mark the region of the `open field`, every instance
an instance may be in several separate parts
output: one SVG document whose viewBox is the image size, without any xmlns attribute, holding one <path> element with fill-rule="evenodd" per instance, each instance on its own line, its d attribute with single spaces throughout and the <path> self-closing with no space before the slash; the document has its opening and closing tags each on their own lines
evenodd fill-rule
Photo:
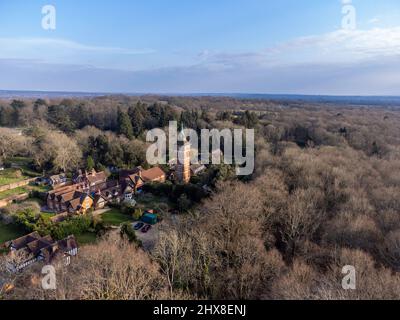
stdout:
<svg viewBox="0 0 400 320">
<path fill-rule="evenodd" d="M 89 232 L 84 232 L 86 233 L 79 234 L 75 236 L 77 241 L 80 246 L 84 245 L 89 244 L 95 243 L 97 241 L 97 237 L 95 233 Z"/>
<path fill-rule="evenodd" d="M 25 193 L 29 193 L 33 191 L 44 193 L 49 192 L 50 188 L 46 186 L 26 185 L 27 186 L 23 186 L 8 190 L 0 192 L 0 200 L 4 200 L 5 199 L 13 196 L 17 196 Z"/>
<path fill-rule="evenodd" d="M 102 219 L 105 224 L 114 226 L 118 226 L 123 223 L 129 221 L 133 221 L 133 218 L 120 212 L 118 209 L 113 208 L 108 211 L 102 214 Z"/>
<path fill-rule="evenodd" d="M 26 180 L 40 175 L 41 174 L 31 169 L 29 166 L 31 159 L 22 157 L 14 157 L 7 160 L 13 167 L 0 171 L 0 186 L 6 185 Z"/>
<path fill-rule="evenodd" d="M 24 174 L 21 170 L 13 168 L 8 168 L 10 169 L 4 169 L 6 170 L 0 172 L 0 186 L 22 181 L 31 178 L 30 176 Z"/>
</svg>

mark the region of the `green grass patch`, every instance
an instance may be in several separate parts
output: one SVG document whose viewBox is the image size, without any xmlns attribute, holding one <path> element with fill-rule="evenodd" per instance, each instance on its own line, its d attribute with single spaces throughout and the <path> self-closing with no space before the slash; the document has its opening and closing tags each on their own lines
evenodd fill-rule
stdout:
<svg viewBox="0 0 400 320">
<path fill-rule="evenodd" d="M 34 185 L 27 185 L 25 186 L 24 186 L 0 192 L 0 200 L 3 200 L 10 197 L 20 195 L 26 193 L 30 194 L 29 193 L 33 191 L 36 191 L 41 193 L 45 193 L 51 190 L 47 187 L 43 187 Z M 40 205 L 44 202 L 42 200 L 38 199 L 35 198 L 35 202 L 36 200 Z"/>
<path fill-rule="evenodd" d="M 24 175 L 29 179 L 29 178 L 33 178 L 37 177 L 41 175 L 41 173 L 39 173 L 33 170 L 28 167 L 21 167 L 21 169 Z"/>
<path fill-rule="evenodd" d="M 20 171 L 24 177 L 22 180 L 27 179 L 34 177 L 40 176 L 41 174 L 31 168 L 32 160 L 31 158 L 21 157 L 15 157 L 11 158 L 8 158 L 7 161 L 8 162 L 19 167 L 20 168 L 11 168 L 4 171 L 9 171 L 9 173 Z"/>
<path fill-rule="evenodd" d="M 7 225 L 1 222 L 0 223 L 0 244 L 3 244 L 4 242 L 16 239 L 24 235 L 25 233 L 22 229 L 17 226 L 13 224 L 9 224 Z"/>
<path fill-rule="evenodd" d="M 24 166 L 25 165 L 29 165 L 32 161 L 32 159 L 27 157 L 14 157 L 6 159 L 9 162 L 14 163 L 18 165 Z"/>
<path fill-rule="evenodd" d="M 131 216 L 121 213 L 118 209 L 112 208 L 112 209 L 102 214 L 102 221 L 107 225 L 118 226 L 123 223 L 129 221 L 133 221 L 133 219 Z"/>
<path fill-rule="evenodd" d="M 41 212 L 40 215 L 44 217 L 50 218 L 56 215 L 55 213 L 45 212 Z"/>
<path fill-rule="evenodd" d="M 80 246 L 84 245 L 91 244 L 95 243 L 97 241 L 97 237 L 95 233 L 91 232 L 86 232 L 81 234 L 75 235 L 77 241 Z"/>
<path fill-rule="evenodd" d="M 13 168 L 9 168 L 2 171 L 0 171 L 0 186 L 9 184 L 25 180 L 31 177 L 28 176 L 23 174 L 21 170 Z"/>
<path fill-rule="evenodd" d="M 29 193 L 30 191 L 31 190 L 27 187 L 20 187 L 13 189 L 4 191 L 0 193 L 0 200 L 3 200 L 10 197 L 20 195 L 25 193 Z"/>
<path fill-rule="evenodd" d="M 50 186 L 36 185 L 33 184 L 29 185 L 29 188 L 33 191 L 41 192 L 42 193 L 46 193 L 52 189 Z"/>
</svg>

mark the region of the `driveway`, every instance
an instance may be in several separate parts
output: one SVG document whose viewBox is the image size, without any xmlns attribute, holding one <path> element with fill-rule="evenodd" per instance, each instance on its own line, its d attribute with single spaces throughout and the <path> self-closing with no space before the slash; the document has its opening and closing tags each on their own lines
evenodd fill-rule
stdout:
<svg viewBox="0 0 400 320">
<path fill-rule="evenodd" d="M 146 233 L 143 233 L 140 228 L 140 230 L 135 231 L 137 238 L 142 242 L 144 250 L 149 251 L 153 250 L 158 240 L 159 224 L 155 224 L 157 225 L 153 225 L 151 229 Z M 140 221 L 137 221 L 132 223 L 132 227 L 133 227 Z"/>
</svg>

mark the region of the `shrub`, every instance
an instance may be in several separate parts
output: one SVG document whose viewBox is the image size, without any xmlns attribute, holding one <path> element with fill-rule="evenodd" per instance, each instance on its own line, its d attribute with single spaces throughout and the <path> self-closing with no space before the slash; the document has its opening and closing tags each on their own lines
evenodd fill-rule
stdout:
<svg viewBox="0 0 400 320">
<path fill-rule="evenodd" d="M 92 225 L 92 219 L 90 215 L 82 215 L 80 216 L 76 216 L 64 221 L 54 225 L 52 232 L 52 236 L 57 239 L 62 239 L 68 236 L 68 235 L 84 233 L 90 229 Z"/>
<path fill-rule="evenodd" d="M 129 242 L 133 243 L 134 242 L 136 243 L 138 240 L 136 236 L 136 234 L 132 226 L 132 223 L 128 222 L 122 223 L 120 233 L 121 237 L 125 237 L 127 238 Z"/>
<path fill-rule="evenodd" d="M 140 218 L 141 218 L 143 214 L 142 209 L 138 208 L 137 208 L 133 211 L 132 218 L 135 220 L 140 220 Z"/>
</svg>

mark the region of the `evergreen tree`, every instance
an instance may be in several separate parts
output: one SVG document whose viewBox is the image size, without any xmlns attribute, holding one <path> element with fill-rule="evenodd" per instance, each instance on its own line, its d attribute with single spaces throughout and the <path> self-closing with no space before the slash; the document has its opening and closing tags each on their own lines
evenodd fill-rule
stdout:
<svg viewBox="0 0 400 320">
<path fill-rule="evenodd" d="M 13 100 L 10 105 L 12 107 L 13 111 L 11 117 L 11 125 L 16 126 L 18 126 L 20 121 L 21 108 L 22 109 L 26 107 L 26 106 L 24 101 L 18 100 Z"/>
<path fill-rule="evenodd" d="M 197 130 L 198 128 L 198 124 L 199 114 L 196 112 L 198 111 L 191 110 L 193 111 L 188 110 L 181 112 L 181 119 L 180 121 L 185 127 Z"/>
<path fill-rule="evenodd" d="M 168 105 L 163 108 L 162 107 L 159 123 L 160 128 L 167 126 L 168 126 L 170 121 L 178 120 L 177 119 L 177 115 L 175 111 L 173 110 L 171 106 Z"/>
<path fill-rule="evenodd" d="M 73 132 L 75 128 L 75 124 L 71 119 L 64 106 L 62 105 L 52 105 L 47 108 L 47 119 L 48 121 L 56 126 L 63 131 L 69 133 Z"/>
<path fill-rule="evenodd" d="M 119 108 L 118 111 L 118 115 L 117 119 L 118 125 L 118 133 L 122 135 L 125 135 L 128 139 L 132 139 L 133 137 L 133 130 L 131 121 L 128 115 Z"/>
<path fill-rule="evenodd" d="M 92 156 L 88 156 L 86 162 L 86 169 L 89 171 L 93 170 L 95 166 L 95 163 Z"/>
<path fill-rule="evenodd" d="M 258 117 L 256 113 L 246 110 L 240 117 L 236 122 L 237 123 L 246 127 L 247 128 L 255 128 L 258 123 Z"/>
<path fill-rule="evenodd" d="M 136 106 L 133 106 L 129 107 L 128 112 L 129 117 L 132 125 L 133 133 L 136 137 L 140 135 L 143 131 L 144 130 L 145 110 L 143 111 L 142 105 L 139 101 Z"/>
<path fill-rule="evenodd" d="M 9 108 L 5 108 L 4 106 L 0 106 L 0 126 L 9 126 L 10 124 L 10 115 Z"/>
<path fill-rule="evenodd" d="M 138 238 L 137 240 L 136 234 L 133 228 L 131 223 L 127 222 L 121 225 L 120 233 L 121 237 L 126 237 L 130 243 L 138 243 Z"/>
<path fill-rule="evenodd" d="M 42 106 L 46 106 L 47 104 L 45 100 L 38 98 L 40 99 L 37 99 L 34 103 L 34 111 L 37 112 L 38 112 L 39 107 Z"/>
<path fill-rule="evenodd" d="M 21 109 L 25 107 L 26 106 L 24 101 L 18 100 L 13 100 L 10 105 L 12 105 L 10 106 L 14 109 Z"/>
</svg>

